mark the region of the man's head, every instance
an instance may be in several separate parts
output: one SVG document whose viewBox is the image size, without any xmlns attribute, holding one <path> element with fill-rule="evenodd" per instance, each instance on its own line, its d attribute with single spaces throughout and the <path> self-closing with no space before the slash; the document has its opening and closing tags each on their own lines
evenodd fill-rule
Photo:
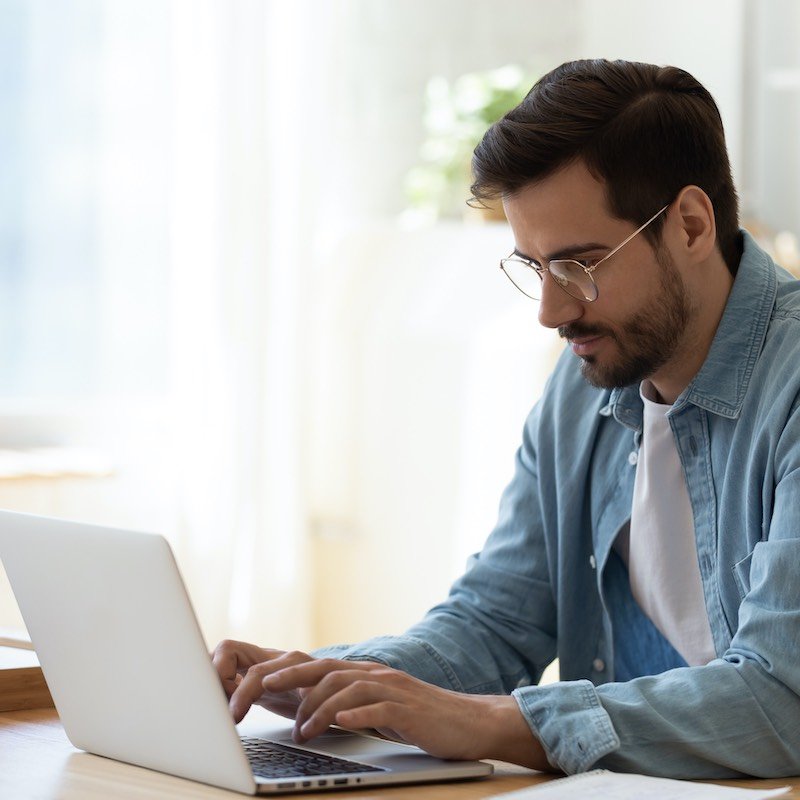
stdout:
<svg viewBox="0 0 800 800">
<path fill-rule="evenodd" d="M 588 60 L 566 63 L 541 78 L 519 105 L 489 129 L 473 155 L 473 196 L 478 200 L 511 196 L 576 161 L 583 161 L 595 178 L 604 184 L 609 212 L 638 226 L 675 197 L 685 185 L 699 186 L 713 203 L 718 247 L 732 275 L 739 262 L 738 206 L 719 112 L 709 92 L 689 74 L 679 68 L 620 61 Z M 657 244 L 664 219 L 659 218 L 642 234 Z"/>
</svg>

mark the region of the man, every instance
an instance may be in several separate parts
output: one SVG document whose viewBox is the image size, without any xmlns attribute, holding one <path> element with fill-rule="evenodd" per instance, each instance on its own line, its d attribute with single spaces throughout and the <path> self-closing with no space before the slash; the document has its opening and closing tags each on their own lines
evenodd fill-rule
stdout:
<svg viewBox="0 0 800 800">
<path fill-rule="evenodd" d="M 502 197 L 516 249 L 501 265 L 518 289 L 540 299 L 539 320 L 570 343 L 526 423 L 513 479 L 503 496 L 497 528 L 447 599 L 404 635 L 323 650 L 314 657 L 231 642 L 221 643 L 213 656 L 237 719 L 255 702 L 296 717 L 295 738 L 308 741 L 334 722 L 350 728 L 376 727 L 445 757 L 499 759 L 572 773 L 595 767 L 687 778 L 800 775 L 800 500 L 800 287 L 741 230 L 719 112 L 707 91 L 683 70 L 625 62 L 585 61 L 566 64 L 542 78 L 520 105 L 490 129 L 474 153 L 475 198 Z M 537 687 L 542 670 L 558 655 L 562 683 Z"/>
</svg>

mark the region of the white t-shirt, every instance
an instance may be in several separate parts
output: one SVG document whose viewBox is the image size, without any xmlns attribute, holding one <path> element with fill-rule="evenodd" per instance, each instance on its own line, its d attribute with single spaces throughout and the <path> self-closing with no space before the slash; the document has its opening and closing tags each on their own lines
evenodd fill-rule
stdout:
<svg viewBox="0 0 800 800">
<path fill-rule="evenodd" d="M 637 462 L 628 542 L 620 541 L 618 549 L 628 566 L 632 594 L 647 616 L 690 666 L 706 664 L 716 656 L 705 604 L 697 556 L 693 516 L 683 471 L 667 416 L 671 406 L 655 402 L 656 393 L 649 381 L 643 381 L 640 388 L 644 409 L 642 442 Z"/>
</svg>

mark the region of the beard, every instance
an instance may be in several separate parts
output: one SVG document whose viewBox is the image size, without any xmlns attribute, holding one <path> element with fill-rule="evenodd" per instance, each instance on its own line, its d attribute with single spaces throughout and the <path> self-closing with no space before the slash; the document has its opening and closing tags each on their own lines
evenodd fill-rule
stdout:
<svg viewBox="0 0 800 800">
<path fill-rule="evenodd" d="M 595 387 L 609 389 L 637 384 L 652 375 L 673 357 L 683 339 L 691 314 L 691 306 L 686 288 L 668 253 L 658 250 L 655 255 L 660 266 L 659 277 L 661 292 L 643 308 L 623 322 L 618 328 L 595 325 L 584 325 L 579 322 L 559 327 L 558 332 L 562 338 L 569 339 L 581 336 L 604 335 L 616 341 L 618 356 L 613 362 L 603 363 L 594 356 L 584 357 L 581 369 L 584 378 Z"/>
</svg>

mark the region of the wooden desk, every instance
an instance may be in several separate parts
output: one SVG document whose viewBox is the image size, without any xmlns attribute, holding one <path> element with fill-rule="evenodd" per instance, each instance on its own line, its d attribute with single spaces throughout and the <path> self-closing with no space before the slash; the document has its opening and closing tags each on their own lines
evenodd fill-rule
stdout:
<svg viewBox="0 0 800 800">
<path fill-rule="evenodd" d="M 154 800 L 163 798 L 217 800 L 239 798 L 243 795 L 177 778 L 81 752 L 70 746 L 54 709 L 43 709 L 0 713 L 0 797 L 18 800 L 33 798 L 40 800 L 129 800 Z M 365 800 L 406 798 L 412 794 L 427 800 L 477 800 L 549 780 L 551 777 L 508 764 L 497 763 L 495 776 L 486 779 L 456 783 L 316 793 L 296 796 L 328 799 L 349 798 Z M 791 784 L 793 791 L 781 797 L 800 800 L 800 777 L 792 779 L 728 782 L 735 786 L 767 788 Z"/>
</svg>

